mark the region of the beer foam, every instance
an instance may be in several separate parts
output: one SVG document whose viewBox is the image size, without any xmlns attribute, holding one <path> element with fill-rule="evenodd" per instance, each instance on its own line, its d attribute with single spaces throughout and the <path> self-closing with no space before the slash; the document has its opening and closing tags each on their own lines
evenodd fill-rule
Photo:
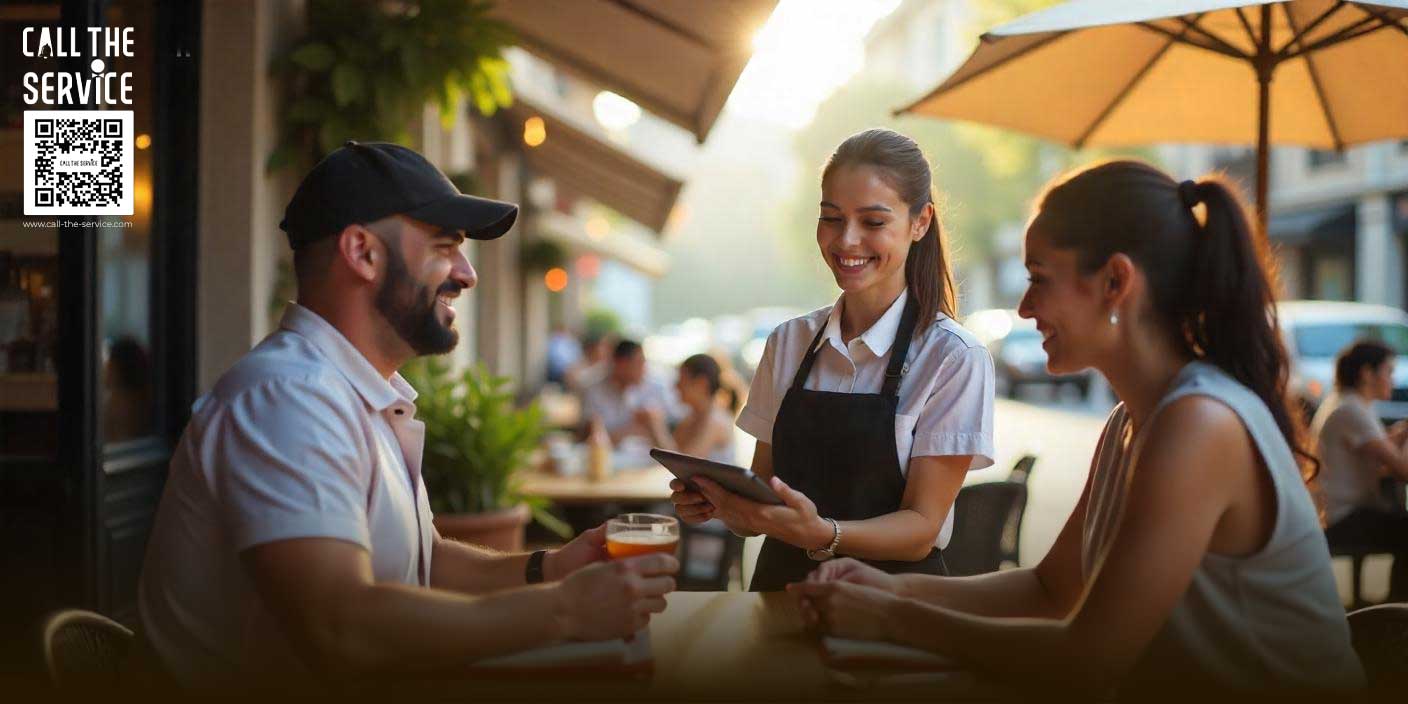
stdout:
<svg viewBox="0 0 1408 704">
<path fill-rule="evenodd" d="M 608 536 L 609 541 L 625 544 L 638 545 L 663 545 L 675 543 L 679 539 L 677 535 L 671 535 L 663 533 L 658 533 L 648 530 L 632 530 L 615 533 Z"/>
</svg>

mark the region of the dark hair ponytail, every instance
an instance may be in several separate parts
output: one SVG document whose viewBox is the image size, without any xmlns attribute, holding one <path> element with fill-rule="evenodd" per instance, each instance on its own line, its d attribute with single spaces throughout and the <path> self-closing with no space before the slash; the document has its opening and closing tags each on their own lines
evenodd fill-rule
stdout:
<svg viewBox="0 0 1408 704">
<path fill-rule="evenodd" d="M 1293 452 L 1300 457 L 1307 482 L 1318 473 L 1318 461 L 1307 449 L 1302 418 L 1292 410 L 1287 393 L 1289 364 L 1276 316 L 1273 269 L 1265 242 L 1254 235 L 1237 188 L 1219 174 L 1179 183 L 1160 170 L 1142 162 L 1121 160 L 1100 163 L 1056 179 L 1038 200 L 1038 212 L 1031 227 L 1044 229 L 1060 247 L 1076 249 L 1080 268 L 1089 274 L 1104 265 L 1113 254 L 1124 253 L 1146 273 L 1154 313 L 1167 324 L 1171 338 L 1180 341 L 1194 357 L 1215 365 L 1255 393 L 1267 407 Z"/>
<path fill-rule="evenodd" d="M 839 167 L 862 165 L 875 167 L 880 171 L 882 179 L 909 205 L 909 217 L 918 217 L 927 206 L 935 203 L 931 168 L 920 147 L 913 139 L 888 129 L 874 128 L 850 136 L 840 144 L 828 160 L 821 175 L 823 181 Z M 951 318 L 957 318 L 956 291 L 943 232 L 935 211 L 923 237 L 910 245 L 905 266 L 905 274 L 908 291 L 917 304 L 920 324 L 915 327 L 916 336 L 924 331 L 940 312 Z"/>
<path fill-rule="evenodd" d="M 1340 390 L 1353 390 L 1358 386 L 1361 374 L 1365 368 L 1374 369 L 1378 368 L 1396 354 L 1392 349 L 1380 341 L 1364 339 L 1351 344 L 1339 352 L 1335 360 L 1335 385 Z"/>
</svg>

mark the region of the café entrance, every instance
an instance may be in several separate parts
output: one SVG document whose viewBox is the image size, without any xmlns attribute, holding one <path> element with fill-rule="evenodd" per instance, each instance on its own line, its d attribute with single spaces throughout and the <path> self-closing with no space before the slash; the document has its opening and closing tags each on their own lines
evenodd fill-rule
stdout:
<svg viewBox="0 0 1408 704">
<path fill-rule="evenodd" d="M 110 70 L 131 73 L 134 147 L 134 211 L 132 216 L 23 216 L 21 178 L 23 113 L 27 109 L 100 109 L 96 106 L 25 105 L 21 86 L 25 73 L 84 72 L 92 65 L 83 46 L 65 56 L 32 56 L 0 66 L 0 232 L 0 576 L 0 669 L 32 670 L 34 629 L 43 613 L 62 606 L 92 609 L 129 623 L 136 619 L 136 591 L 146 539 L 164 482 L 169 457 L 188 416 L 195 387 L 197 199 L 200 3 L 170 3 L 153 0 L 67 0 L 0 6 L 0 44 L 17 47 L 24 28 L 74 28 L 84 37 L 89 27 L 133 28 L 136 56 L 118 61 Z"/>
</svg>

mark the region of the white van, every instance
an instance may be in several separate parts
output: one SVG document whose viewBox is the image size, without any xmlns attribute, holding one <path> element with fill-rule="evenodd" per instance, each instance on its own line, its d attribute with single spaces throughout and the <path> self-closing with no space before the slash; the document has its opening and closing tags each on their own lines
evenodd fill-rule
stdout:
<svg viewBox="0 0 1408 704">
<path fill-rule="evenodd" d="M 1394 389 L 1390 400 L 1376 404 L 1380 418 L 1387 422 L 1408 418 L 1408 312 L 1388 306 L 1351 302 L 1307 301 L 1285 301 L 1277 305 L 1278 316 L 1291 362 L 1290 393 L 1312 414 L 1334 386 L 1335 356 L 1349 345 L 1362 339 L 1374 339 L 1387 345 L 1398 354 L 1394 377 Z"/>
</svg>

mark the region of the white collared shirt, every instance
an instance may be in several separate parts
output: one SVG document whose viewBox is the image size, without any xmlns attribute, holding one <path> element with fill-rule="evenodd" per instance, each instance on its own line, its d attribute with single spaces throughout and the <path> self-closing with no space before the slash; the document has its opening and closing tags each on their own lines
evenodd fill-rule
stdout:
<svg viewBox="0 0 1408 704">
<path fill-rule="evenodd" d="M 663 382 L 648 374 L 638 383 L 624 389 L 619 389 L 609 375 L 589 387 L 583 395 L 583 403 L 588 416 L 598 418 L 608 432 L 614 432 L 632 423 L 636 412 L 642 409 L 655 409 L 665 414 L 668 421 L 675 419 L 679 416 L 671 393 Z"/>
<path fill-rule="evenodd" d="M 994 372 L 990 353 L 967 330 L 941 312 L 934 321 L 911 341 L 904 369 L 895 424 L 896 449 L 905 475 L 912 457 L 973 455 L 969 470 L 993 465 Z M 818 343 L 820 349 L 804 389 L 846 393 L 879 393 L 907 299 L 905 290 L 867 331 L 845 344 L 840 327 L 841 298 L 835 304 L 783 323 L 770 335 L 750 388 L 748 400 L 738 419 L 737 426 L 760 441 L 771 444 L 774 419 L 810 343 L 824 324 L 825 331 Z M 951 509 L 935 543 L 941 548 L 947 545 L 954 525 Z"/>
<path fill-rule="evenodd" d="M 425 424 L 415 419 L 414 389 L 397 374 L 386 380 L 336 328 L 308 309 L 291 303 L 278 329 L 219 379 L 212 390 L 194 404 L 192 417 L 175 452 L 150 538 L 138 596 L 143 629 L 157 655 L 177 679 L 188 686 L 211 688 L 249 676 L 287 676 L 296 659 L 241 567 L 239 553 L 261 544 L 296 538 L 331 538 L 360 545 L 370 553 L 375 581 L 426 584 L 435 532 L 420 470 Z"/>
</svg>

